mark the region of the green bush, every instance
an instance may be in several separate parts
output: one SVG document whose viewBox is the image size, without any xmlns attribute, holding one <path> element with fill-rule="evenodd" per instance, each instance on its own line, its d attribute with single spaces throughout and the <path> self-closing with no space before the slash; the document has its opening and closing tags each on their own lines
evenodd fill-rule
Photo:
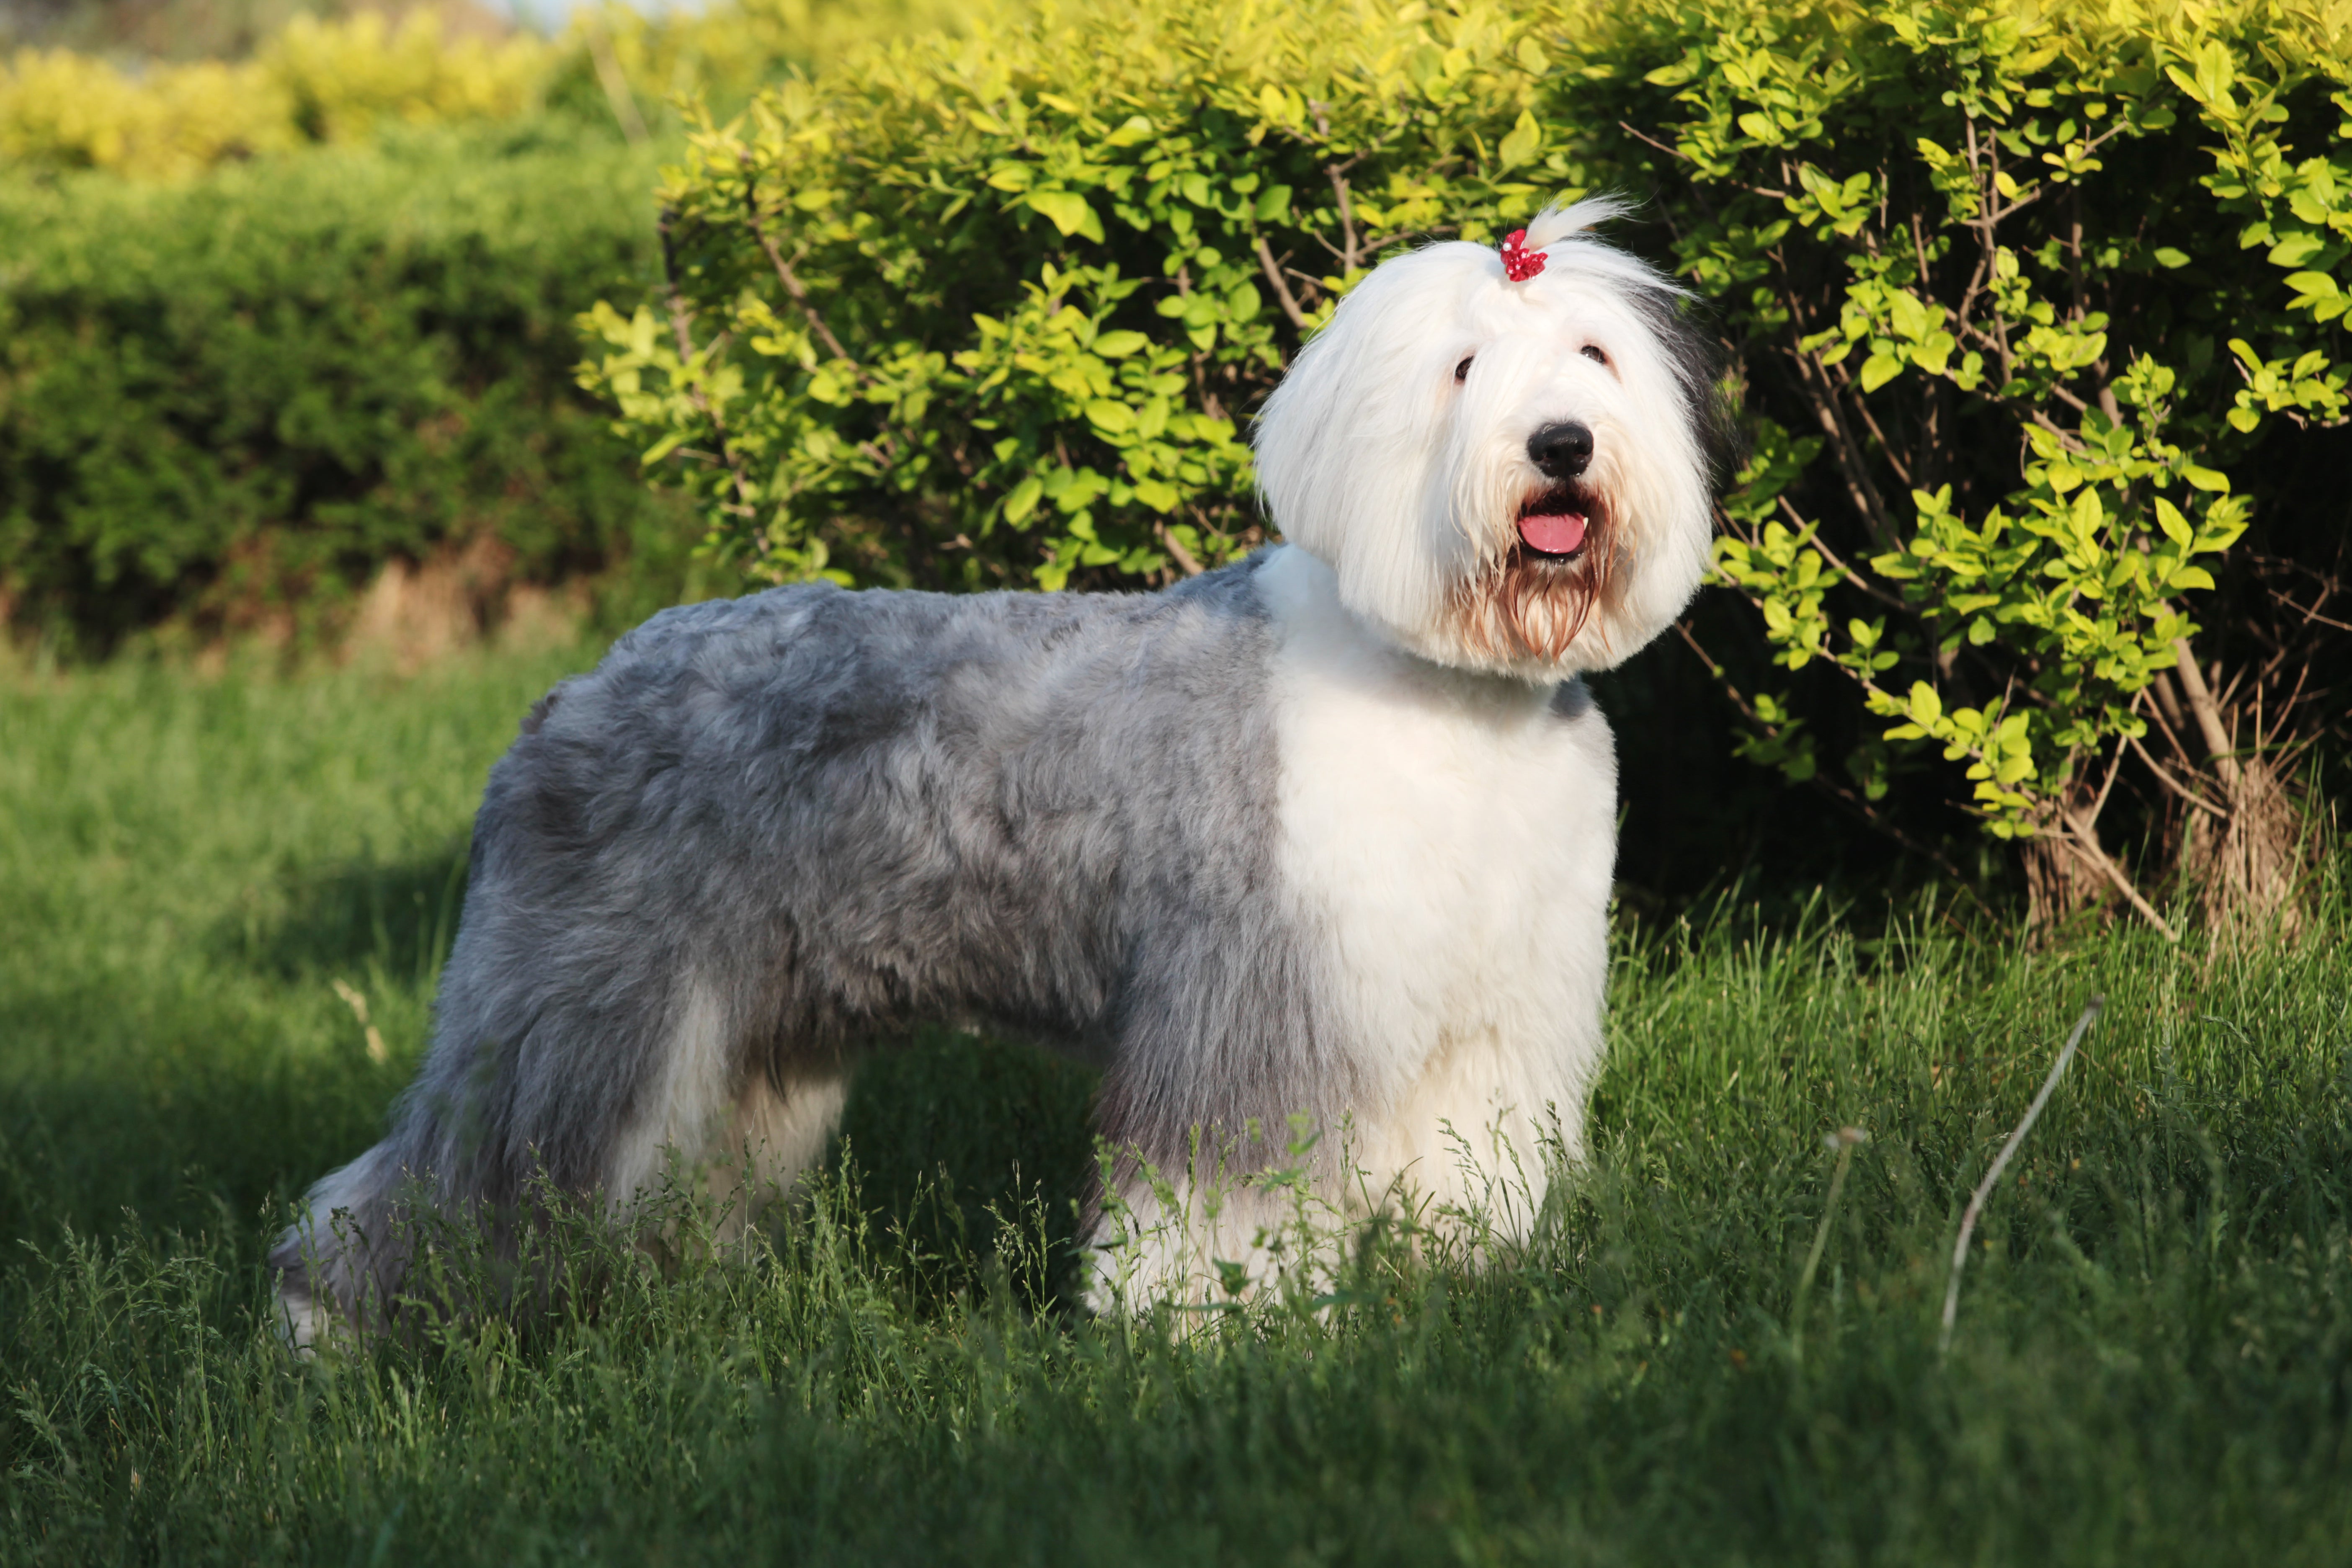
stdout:
<svg viewBox="0 0 2352 1568">
<path fill-rule="evenodd" d="M 485 36 L 486 15 L 362 8 L 324 20 L 310 8 L 277 6 L 277 26 L 256 37 L 270 18 L 253 11 L 241 17 L 196 0 L 192 4 L 127 6 L 137 36 L 91 51 L 26 47 L 0 56 L 0 163 L 39 172 L 96 167 L 135 179 L 176 180 L 216 163 L 309 143 L 367 142 L 383 126 L 510 121 L 532 116 L 544 105 L 570 107 L 643 139 L 672 94 L 700 91 L 736 105 L 784 68 L 834 58 L 863 42 L 953 21 L 947 0 L 751 0 L 650 16 L 615 0 L 574 7 L 561 37 L 514 30 Z M 243 39 L 245 58 L 121 58 L 156 46 L 235 46 Z M 33 30 L 89 38 L 98 16 L 56 17 Z M 10 18 L 0 13 L 0 48 L 6 43 Z"/>
<path fill-rule="evenodd" d="M 289 612 L 315 622 L 391 556 L 416 558 L 487 535 L 510 547 L 514 573 L 539 580 L 597 570 L 633 552 L 678 552 L 676 503 L 646 493 L 600 412 L 572 385 L 574 314 L 604 292 L 639 287 L 651 264 L 651 229 L 640 194 L 655 166 L 650 153 L 546 121 L 495 133 L 424 132 L 227 168 L 183 187 L 149 187 L 93 174 L 47 185 L 0 184 L 0 585 L 18 621 L 70 632 L 95 646 L 170 614 L 228 625 Z"/>
<path fill-rule="evenodd" d="M 1441 235 L 1492 239 L 1548 200 L 1608 187 L 1648 196 L 1649 225 L 1628 233 L 1691 280 L 1735 351 L 1757 455 L 1727 504 L 1718 567 L 1757 607 L 1777 661 L 1839 679 L 1743 693 L 1751 754 L 1883 821 L 1892 776 L 1950 759 L 1952 793 L 1999 836 L 2062 830 L 2099 870 L 2097 776 L 2147 730 L 2144 695 L 2198 633 L 2195 606 L 2251 518 L 2233 472 L 2267 421 L 2341 422 L 2346 407 L 2342 312 L 2352 220 L 2345 7 L 2316 15 L 2264 5 L 2149 10 L 1707 0 L 1593 7 L 1139 1 L 980 21 L 968 39 L 909 42 L 765 96 L 744 121 L 705 128 L 662 190 L 669 286 L 631 314 L 601 306 L 591 322 L 608 348 L 587 375 L 703 510 L 713 543 L 772 576 L 980 584 L 1150 579 L 1214 563 L 1255 539 L 1244 422 L 1302 337 L 1384 249 Z M 2210 760 L 2192 732 L 2175 770 Z"/>
<path fill-rule="evenodd" d="M 2348 406 L 2341 278 L 2352 246 L 2352 12 L 2327 16 L 2258 5 L 2191 11 L 1815 5 L 1769 9 L 1735 2 L 1639 15 L 1596 117 L 1637 136 L 1617 146 L 1626 184 L 1671 181 L 1675 258 L 1738 335 L 1758 447 L 1717 553 L 1727 577 L 1758 606 L 1776 662 L 1791 674 L 1820 662 L 1844 679 L 1809 693 L 1815 712 L 1842 700 L 1868 715 L 1853 742 L 1825 757 L 1786 678 L 1748 701 L 1749 754 L 1801 782 L 1837 763 L 1842 792 L 1873 813 L 1895 768 L 1933 750 L 1963 767 L 1969 805 L 1996 837 L 2050 835 L 2093 872 L 2123 885 L 2095 820 L 2126 752 L 2184 796 L 2208 794 L 2233 816 L 2247 804 L 2212 688 L 2198 670 L 2235 626 L 2200 643 L 2197 602 L 2251 521 L 2242 483 L 2264 423 L 2341 423 Z M 2148 754 L 2169 710 L 2170 768 Z"/>
<path fill-rule="evenodd" d="M 1531 115 L 1552 69 L 1535 19 L 1487 8 L 1446 18 L 1450 51 L 1377 7 L 1172 2 L 977 17 L 969 39 L 919 38 L 763 96 L 744 121 L 706 128 L 662 197 L 677 293 L 627 315 L 602 308 L 591 323 L 611 348 L 589 376 L 705 504 L 715 542 L 779 578 L 825 573 L 884 582 L 1064 584 L 1080 572 L 1097 583 L 1214 563 L 1257 540 L 1243 420 L 1276 379 L 1300 335 L 1389 244 L 1438 231 L 1490 237 L 1580 177 Z"/>
</svg>

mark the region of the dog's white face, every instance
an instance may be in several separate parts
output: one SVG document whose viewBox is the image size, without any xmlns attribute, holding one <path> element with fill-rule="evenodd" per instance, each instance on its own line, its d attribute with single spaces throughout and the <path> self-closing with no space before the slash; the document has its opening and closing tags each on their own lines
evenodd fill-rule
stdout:
<svg viewBox="0 0 2352 1568">
<path fill-rule="evenodd" d="M 1672 623 L 1703 578 L 1712 531 L 1711 434 L 1717 413 L 1705 346 L 1676 316 L 1681 292 L 1652 268 L 1580 232 L 1617 210 L 1604 200 L 1545 212 L 1528 227 L 1526 248 L 1546 252 L 1541 273 L 1513 282 L 1496 248 L 1465 243 L 1438 244 L 1384 262 L 1343 301 L 1265 405 L 1255 437 L 1260 487 L 1281 533 L 1335 569 L 1342 602 L 1420 655 L 1444 664 L 1548 682 L 1622 661 Z"/>
</svg>

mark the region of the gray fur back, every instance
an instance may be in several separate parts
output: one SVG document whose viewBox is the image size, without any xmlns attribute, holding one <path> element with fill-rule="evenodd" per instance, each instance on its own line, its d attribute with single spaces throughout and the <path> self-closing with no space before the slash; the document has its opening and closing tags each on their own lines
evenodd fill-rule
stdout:
<svg viewBox="0 0 2352 1568">
<path fill-rule="evenodd" d="M 492 774 L 477 823 L 465 918 L 442 984 L 434 1049 L 391 1140 L 401 1164 L 436 1174 L 445 1191 L 505 1204 L 535 1169 L 572 1191 L 594 1186 L 618 1137 L 646 1115 L 689 986 L 719 1000 L 738 1079 L 763 1073 L 779 1084 L 837 1068 L 858 1043 L 919 1019 L 967 1021 L 1040 1039 L 1103 1065 L 1102 1132 L 1172 1162 L 1192 1121 L 1239 1127 L 1346 1097 L 1346 1074 L 1319 1023 L 1311 966 L 1275 872 L 1278 762 L 1265 689 L 1275 635 L 1254 588 L 1255 560 L 1155 595 L 926 595 L 799 586 L 665 612 L 619 642 L 597 668 L 550 694 Z"/>
</svg>

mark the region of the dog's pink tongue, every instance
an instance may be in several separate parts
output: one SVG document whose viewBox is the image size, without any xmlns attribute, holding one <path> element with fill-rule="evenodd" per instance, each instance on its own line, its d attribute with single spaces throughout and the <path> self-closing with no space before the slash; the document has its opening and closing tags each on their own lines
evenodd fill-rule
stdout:
<svg viewBox="0 0 2352 1568">
<path fill-rule="evenodd" d="M 1531 549 L 1549 554 L 1569 554 L 1580 548 L 1586 536 L 1587 518 L 1583 513 L 1570 512 L 1563 514 L 1524 515 L 1517 521 L 1519 535 Z"/>
</svg>

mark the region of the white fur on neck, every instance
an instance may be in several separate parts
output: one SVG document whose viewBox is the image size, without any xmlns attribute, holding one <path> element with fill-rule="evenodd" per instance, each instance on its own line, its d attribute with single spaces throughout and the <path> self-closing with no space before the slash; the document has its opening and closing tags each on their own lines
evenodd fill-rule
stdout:
<svg viewBox="0 0 2352 1568">
<path fill-rule="evenodd" d="M 1605 721 L 1581 692 L 1442 667 L 1408 652 L 1342 605 L 1331 568 L 1302 549 L 1284 548 L 1259 573 L 1263 593 L 1283 631 L 1272 684 L 1280 745 L 1280 865 L 1304 929 L 1320 932 L 1328 951 L 1319 964 L 1369 1101 L 1355 1107 L 1358 1162 L 1379 1182 L 1397 1177 L 1442 1202 L 1478 1199 L 1498 1176 L 1542 1192 L 1541 1137 L 1557 1128 L 1577 1155 L 1583 1100 L 1602 1055 L 1601 1015 L 1616 805 L 1614 747 Z M 1448 1127 L 1471 1145 L 1483 1176 L 1464 1170 Z"/>
</svg>

